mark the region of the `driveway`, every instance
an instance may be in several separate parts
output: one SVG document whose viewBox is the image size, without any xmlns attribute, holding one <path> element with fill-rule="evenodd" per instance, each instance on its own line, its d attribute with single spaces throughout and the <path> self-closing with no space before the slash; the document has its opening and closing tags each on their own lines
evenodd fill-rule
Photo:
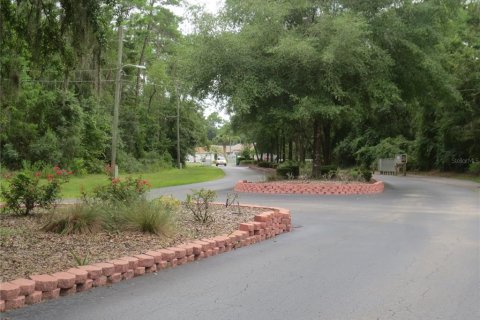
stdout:
<svg viewBox="0 0 480 320">
<path fill-rule="evenodd" d="M 317 196 L 241 194 L 240 203 L 254 203 L 291 208 L 294 227 L 294 231 L 252 246 L 173 269 L 137 278 L 107 287 L 10 312 L 3 315 L 12 319 L 130 319 L 307 319 L 348 320 L 407 319 L 418 320 L 443 319 L 466 320 L 480 319 L 480 208 L 479 185 L 455 180 L 414 177 L 384 177 L 386 188 L 383 194 L 368 196 Z M 197 185 L 215 189 L 221 201 L 232 188 L 235 181 L 244 177 L 257 178 L 262 175 L 244 168 L 226 168 L 227 175 L 224 179 Z M 191 186 L 183 186 L 154 191 L 151 197 L 164 193 L 184 198 Z"/>
</svg>

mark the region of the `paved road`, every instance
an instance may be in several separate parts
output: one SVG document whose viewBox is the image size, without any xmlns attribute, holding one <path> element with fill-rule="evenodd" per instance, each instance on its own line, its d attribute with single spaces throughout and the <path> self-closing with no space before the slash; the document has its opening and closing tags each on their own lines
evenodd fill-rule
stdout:
<svg viewBox="0 0 480 320">
<path fill-rule="evenodd" d="M 271 196 L 242 194 L 241 202 L 290 207 L 296 227 L 294 231 L 249 247 L 170 270 L 120 283 L 116 285 L 25 308 L 3 315 L 12 319 L 130 319 L 301 319 L 353 320 L 400 319 L 425 320 L 436 319 L 473 320 L 480 319 L 480 201 L 478 185 L 454 180 L 407 177 L 381 177 L 386 183 L 386 190 L 382 195 L 368 196 Z M 243 176 L 259 177 L 256 173 L 241 168 L 227 168 L 227 178 L 207 184 L 218 191 L 221 199 L 230 190 L 233 182 Z M 186 194 L 183 188 L 176 187 L 163 191 L 179 196 Z"/>
</svg>

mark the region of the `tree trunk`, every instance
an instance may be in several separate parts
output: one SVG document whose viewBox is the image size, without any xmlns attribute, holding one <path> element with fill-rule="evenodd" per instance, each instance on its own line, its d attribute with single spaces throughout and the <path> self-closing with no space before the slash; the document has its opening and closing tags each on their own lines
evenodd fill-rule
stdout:
<svg viewBox="0 0 480 320">
<path fill-rule="evenodd" d="M 314 122 L 314 128 L 313 136 L 314 134 L 313 151 L 312 174 L 313 179 L 314 178 L 320 178 L 321 174 L 320 168 L 321 166 L 321 148 L 322 140 L 321 142 L 322 134 L 322 124 L 320 119 L 316 118 Z"/>
<path fill-rule="evenodd" d="M 283 134 L 282 137 L 282 161 L 285 162 L 286 160 L 286 141 L 285 134 Z"/>
<path fill-rule="evenodd" d="M 323 159 L 325 164 L 331 164 L 332 159 L 331 158 L 331 127 L 330 123 L 326 123 L 321 127 L 323 128 L 322 145 L 322 149 Z"/>
<path fill-rule="evenodd" d="M 148 42 L 150 33 L 153 26 L 152 19 L 153 21 L 153 6 L 155 2 L 155 0 L 151 0 L 150 3 L 150 7 L 148 23 L 145 38 L 144 36 L 141 52 L 140 51 L 139 65 L 144 65 L 145 59 L 145 52 Z M 135 92 L 135 99 L 137 100 L 139 95 L 140 89 L 141 69 L 137 69 L 136 83 Z"/>
<path fill-rule="evenodd" d="M 95 58 L 95 67 L 96 71 L 95 82 L 95 88 L 96 96 L 99 97 L 100 97 L 101 85 L 101 46 L 99 43 L 96 51 Z"/>
<path fill-rule="evenodd" d="M 306 154 L 305 149 L 305 142 L 302 137 L 299 136 L 298 139 L 298 152 L 299 162 L 303 164 L 304 163 L 305 163 Z"/>
<path fill-rule="evenodd" d="M 292 139 L 289 140 L 288 149 L 288 160 L 293 161 L 293 143 Z"/>
<path fill-rule="evenodd" d="M 253 143 L 253 144 L 255 155 L 256 160 L 259 160 L 259 156 L 257 148 L 255 143 Z"/>
</svg>

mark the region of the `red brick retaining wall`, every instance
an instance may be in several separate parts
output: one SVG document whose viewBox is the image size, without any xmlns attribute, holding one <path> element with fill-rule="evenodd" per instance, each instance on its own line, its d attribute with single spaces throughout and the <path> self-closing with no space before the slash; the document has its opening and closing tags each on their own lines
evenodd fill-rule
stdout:
<svg viewBox="0 0 480 320">
<path fill-rule="evenodd" d="M 53 274 L 33 275 L 26 279 L 18 279 L 8 282 L 0 283 L 0 312 L 22 307 L 26 305 L 33 304 L 52 299 L 85 291 L 95 287 L 103 286 L 167 268 L 171 268 L 253 244 L 276 236 L 282 233 L 292 231 L 290 210 L 279 208 L 272 208 L 258 207 L 266 209 L 263 213 L 255 215 L 254 220 L 248 223 L 241 223 L 238 230 L 231 234 L 227 234 L 207 239 L 197 240 L 174 247 L 158 250 L 150 250 L 138 255 L 111 260 L 104 263 L 96 263 L 71 269 Z"/>
<path fill-rule="evenodd" d="M 244 180 L 238 182 L 235 186 L 235 191 L 240 192 L 260 193 L 277 194 L 302 194 L 325 195 L 342 195 L 365 194 L 369 194 L 380 193 L 384 191 L 384 184 L 381 180 L 371 184 L 365 183 L 348 183 L 344 184 L 340 183 L 327 183 L 323 184 L 319 183 L 302 183 L 274 182 L 270 183 L 266 182 L 257 183 Z"/>
</svg>

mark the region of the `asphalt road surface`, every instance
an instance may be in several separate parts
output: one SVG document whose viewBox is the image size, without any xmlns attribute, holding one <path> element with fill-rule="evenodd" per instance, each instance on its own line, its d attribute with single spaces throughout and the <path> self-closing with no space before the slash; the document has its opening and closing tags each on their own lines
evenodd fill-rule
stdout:
<svg viewBox="0 0 480 320">
<path fill-rule="evenodd" d="M 241 202 L 285 207 L 292 210 L 294 231 L 252 246 L 179 267 L 68 297 L 3 314 L 4 318 L 15 319 L 73 320 L 78 319 L 156 319 L 297 319 L 356 320 L 399 319 L 428 320 L 433 319 L 480 320 L 480 185 L 456 180 L 413 177 L 383 177 L 386 189 L 383 194 L 368 196 L 310 196 L 241 194 Z M 243 178 L 258 179 L 262 175 L 243 168 L 225 168 L 227 176 L 222 180 L 189 186 L 169 188 L 154 191 L 149 195 L 171 194 L 182 199 L 191 188 L 205 187 L 217 190 L 220 200 L 224 200 L 236 181 Z"/>
</svg>

